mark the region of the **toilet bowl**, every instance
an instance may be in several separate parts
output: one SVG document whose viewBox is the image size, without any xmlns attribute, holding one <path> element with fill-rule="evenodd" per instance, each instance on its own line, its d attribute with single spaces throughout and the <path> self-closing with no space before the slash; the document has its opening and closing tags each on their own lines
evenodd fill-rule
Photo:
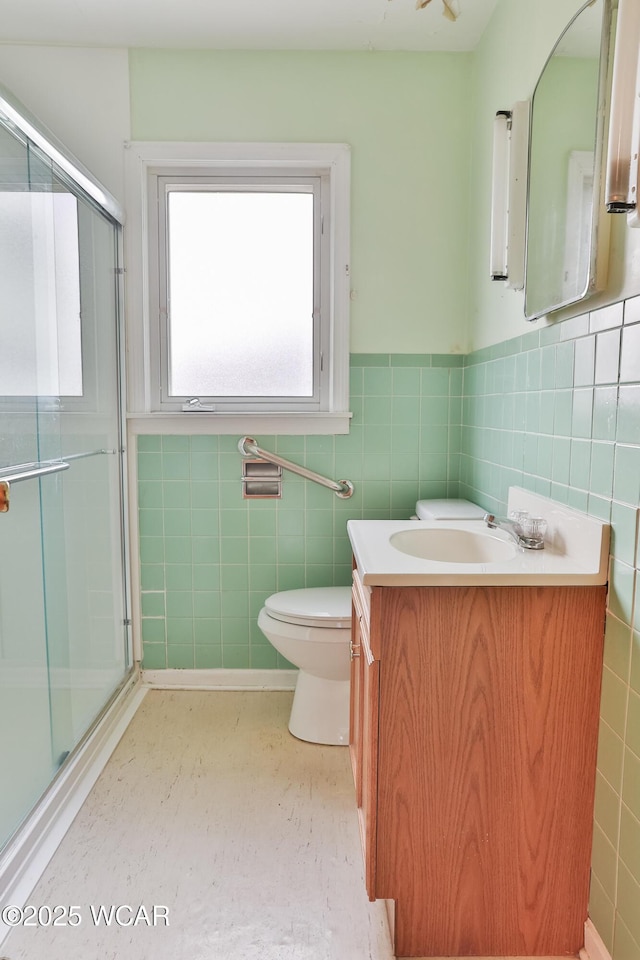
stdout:
<svg viewBox="0 0 640 960">
<path fill-rule="evenodd" d="M 267 599 L 258 616 L 258 626 L 277 651 L 299 669 L 289 724 L 289 731 L 299 739 L 315 743 L 333 745 L 349 745 L 349 704 L 351 593 L 349 586 L 290 590 L 274 594 Z"/>
<path fill-rule="evenodd" d="M 274 647 L 291 663 L 299 668 L 289 725 L 290 732 L 299 739 L 319 744 L 348 745 L 349 737 L 350 642 L 351 636 L 351 591 L 348 586 L 290 590 L 274 594 L 267 599 L 258 616 L 258 626 Z M 468 500 L 421 500 L 416 505 L 416 518 L 428 520 L 483 520 L 484 510 Z"/>
</svg>

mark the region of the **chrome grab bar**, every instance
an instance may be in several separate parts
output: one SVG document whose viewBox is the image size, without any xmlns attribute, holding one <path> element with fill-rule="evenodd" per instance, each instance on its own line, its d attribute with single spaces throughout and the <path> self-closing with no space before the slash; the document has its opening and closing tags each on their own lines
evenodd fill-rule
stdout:
<svg viewBox="0 0 640 960">
<path fill-rule="evenodd" d="M 263 459 L 328 488 L 332 490 L 339 498 L 346 499 L 351 497 L 354 491 L 354 485 L 348 480 L 334 481 L 306 468 L 267 451 L 259 447 L 255 439 L 245 436 L 238 441 L 238 449 L 242 456 Z"/>
<path fill-rule="evenodd" d="M 115 450 L 102 449 L 83 453 L 72 454 L 63 458 L 17 464 L 0 468 L 0 482 L 11 483 L 27 480 L 63 471 L 69 469 L 71 461 L 103 454 L 115 454 Z"/>
</svg>

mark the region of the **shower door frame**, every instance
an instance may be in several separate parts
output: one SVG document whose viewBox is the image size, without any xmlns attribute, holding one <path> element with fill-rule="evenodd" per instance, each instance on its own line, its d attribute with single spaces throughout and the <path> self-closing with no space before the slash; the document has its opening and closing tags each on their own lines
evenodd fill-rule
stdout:
<svg viewBox="0 0 640 960">
<path fill-rule="evenodd" d="M 28 895 L 79 809 L 144 696 L 140 683 L 140 664 L 135 661 L 131 622 L 131 590 L 130 529 L 127 452 L 123 264 L 123 233 L 124 213 L 119 203 L 65 147 L 8 91 L 0 84 L 0 124 L 20 140 L 26 139 L 55 164 L 58 176 L 113 225 L 115 250 L 114 305 L 117 414 L 120 550 L 120 567 L 123 622 L 124 675 L 41 795 L 9 840 L 0 850 L 0 902 L 21 904 Z M 0 943 L 9 931 L 0 922 Z"/>
</svg>

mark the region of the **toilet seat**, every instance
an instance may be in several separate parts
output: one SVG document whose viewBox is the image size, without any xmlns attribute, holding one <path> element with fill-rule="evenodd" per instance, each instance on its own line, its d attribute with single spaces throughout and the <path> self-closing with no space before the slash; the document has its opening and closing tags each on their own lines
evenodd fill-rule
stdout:
<svg viewBox="0 0 640 960">
<path fill-rule="evenodd" d="M 276 620 L 308 627 L 321 627 L 329 629 L 349 629 L 351 625 L 351 592 L 349 587 L 322 587 L 290 590 L 271 595 L 265 602 L 265 608 L 268 615 Z"/>
</svg>

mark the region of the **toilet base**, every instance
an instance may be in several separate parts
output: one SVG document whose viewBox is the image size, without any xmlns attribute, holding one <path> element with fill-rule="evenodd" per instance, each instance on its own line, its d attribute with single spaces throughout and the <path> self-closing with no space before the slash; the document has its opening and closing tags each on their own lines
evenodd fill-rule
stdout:
<svg viewBox="0 0 640 960">
<path fill-rule="evenodd" d="M 331 680 L 318 677 L 299 670 L 289 724 L 289 731 L 298 739 L 319 744 L 348 746 L 349 738 L 349 696 L 350 684 L 349 680 Z"/>
</svg>

